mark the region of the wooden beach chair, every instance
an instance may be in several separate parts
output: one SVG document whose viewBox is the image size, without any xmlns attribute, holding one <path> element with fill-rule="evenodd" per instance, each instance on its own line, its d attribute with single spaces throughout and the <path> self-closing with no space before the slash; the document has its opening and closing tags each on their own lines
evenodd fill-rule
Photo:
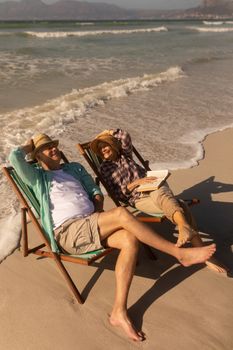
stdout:
<svg viewBox="0 0 233 350">
<path fill-rule="evenodd" d="M 165 218 L 164 214 L 159 213 L 152 215 L 148 215 L 129 205 L 121 202 L 117 199 L 115 195 L 111 190 L 108 185 L 104 180 L 100 172 L 100 166 L 103 160 L 99 157 L 91 150 L 90 145 L 91 142 L 87 142 L 82 144 L 80 143 L 76 145 L 80 153 L 85 159 L 91 168 L 94 172 L 96 177 L 95 179 L 97 184 L 101 183 L 105 189 L 108 195 L 112 200 L 116 206 L 123 206 L 128 208 L 140 221 L 145 222 L 162 222 Z M 143 159 L 143 158 L 133 145 L 133 154 L 144 168 L 147 170 L 151 170 L 149 166 L 149 161 Z"/>
<path fill-rule="evenodd" d="M 162 213 L 149 214 L 142 212 L 128 204 L 123 203 L 118 200 L 107 184 L 102 176 L 100 171 L 100 167 L 102 159 L 93 152 L 90 147 L 91 141 L 83 143 L 78 143 L 77 147 L 80 153 L 85 159 L 95 174 L 96 178 L 96 182 L 97 184 L 101 183 L 116 206 L 123 206 L 127 208 L 132 214 L 136 216 L 139 221 L 147 223 L 161 223 L 167 217 Z M 137 150 L 133 144 L 132 147 L 133 157 L 137 159 L 142 166 L 143 166 L 146 171 L 151 170 L 149 165 L 149 161 L 144 159 L 141 155 Z M 149 258 L 155 260 L 157 259 L 156 255 L 154 251 L 149 245 L 143 244 L 145 251 Z M 195 199 L 188 199 L 184 200 L 186 204 L 190 206 L 199 203 L 199 200 L 194 198 Z"/>
<path fill-rule="evenodd" d="M 105 189 L 108 195 L 112 200 L 116 206 L 122 206 L 126 207 L 132 214 L 136 216 L 139 221 L 147 223 L 160 223 L 167 218 L 163 213 L 148 214 L 144 213 L 133 207 L 128 204 L 123 203 L 118 200 L 107 184 L 102 176 L 100 171 L 100 167 L 102 159 L 93 152 L 90 147 L 91 141 L 83 143 L 78 143 L 77 146 L 79 152 L 85 159 L 93 171 L 96 177 L 95 180 L 98 185 L 101 183 Z M 144 159 L 140 153 L 137 150 L 133 144 L 132 149 L 133 156 L 147 171 L 151 170 L 149 165 L 149 161 Z M 157 259 L 156 255 L 151 247 L 143 244 L 145 251 L 149 258 L 155 260 Z M 194 205 L 199 203 L 199 200 L 195 198 L 191 199 L 185 199 L 186 204 L 190 206 Z"/>
<path fill-rule="evenodd" d="M 42 227 L 39 220 L 40 214 L 40 205 L 31 188 L 26 185 L 18 175 L 14 168 L 10 166 L 11 167 L 3 167 L 3 171 L 9 182 L 16 194 L 20 202 L 21 206 L 22 239 L 22 243 L 21 245 L 24 258 L 25 257 L 32 253 L 44 257 L 52 258 L 55 262 L 77 301 L 83 305 L 84 300 L 69 274 L 62 261 L 86 265 L 90 265 L 98 259 L 110 253 L 114 249 L 110 248 L 106 249 L 101 249 L 83 254 L 79 255 L 75 255 L 65 254 L 60 251 L 58 246 L 54 247 L 57 249 L 52 249 L 51 244 L 51 237 L 48 237 Z M 36 231 L 39 235 L 42 243 L 40 245 L 30 248 L 28 243 L 29 239 L 28 234 L 27 216 L 29 217 Z M 62 152 L 62 158 L 64 162 L 68 162 L 67 159 Z"/>
<path fill-rule="evenodd" d="M 133 207 L 128 204 L 123 203 L 118 200 L 107 184 L 102 176 L 100 171 L 100 167 L 102 159 L 93 152 L 90 147 L 91 141 L 77 144 L 77 147 L 80 153 L 85 159 L 91 168 L 94 172 L 96 177 L 96 182 L 97 184 L 101 183 L 104 187 L 107 193 L 112 200 L 116 206 L 124 206 L 128 208 L 140 221 L 150 223 L 160 223 L 167 217 L 162 213 L 148 214 L 144 213 Z M 133 157 L 142 165 L 145 170 L 151 170 L 149 165 L 149 161 L 144 159 L 134 146 L 132 148 L 133 153 Z M 199 199 L 185 199 L 184 201 L 190 206 L 199 203 Z"/>
<path fill-rule="evenodd" d="M 165 219 L 165 215 L 160 213 L 152 215 L 148 215 L 131 206 L 121 202 L 117 199 L 115 195 L 111 190 L 108 185 L 104 180 L 100 172 L 100 167 L 102 159 L 99 157 L 91 150 L 90 145 L 90 140 L 89 142 L 76 144 L 80 153 L 85 159 L 93 171 L 96 177 L 95 180 L 98 185 L 101 183 L 104 187 L 108 195 L 112 200 L 116 206 L 123 206 L 127 208 L 133 215 L 137 216 L 138 220 L 143 222 L 152 223 L 157 222 L 155 223 L 161 222 Z M 133 145 L 133 154 L 139 161 L 146 170 L 150 170 L 149 162 L 144 160 Z M 146 253 L 150 259 L 156 260 L 157 258 L 156 254 L 154 253 L 153 249 L 145 244 L 143 244 Z"/>
</svg>

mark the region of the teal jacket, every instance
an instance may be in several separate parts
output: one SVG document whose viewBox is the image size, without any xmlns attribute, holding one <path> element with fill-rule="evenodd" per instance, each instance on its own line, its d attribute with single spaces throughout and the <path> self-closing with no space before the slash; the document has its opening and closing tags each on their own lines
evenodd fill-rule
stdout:
<svg viewBox="0 0 233 350">
<path fill-rule="evenodd" d="M 17 173 L 24 182 L 32 189 L 40 204 L 40 216 L 42 225 L 45 232 L 51 244 L 51 247 L 54 252 L 59 252 L 53 233 L 52 219 L 50 210 L 49 205 L 49 194 L 51 185 L 52 177 L 52 172 L 44 170 L 40 167 L 36 167 L 28 163 L 25 159 L 25 153 L 19 148 L 15 148 L 11 153 L 9 157 L 9 161 L 15 169 Z M 97 186 L 92 178 L 81 164 L 74 162 L 70 163 L 66 163 L 62 165 L 62 169 L 71 175 L 75 178 L 80 182 L 87 193 L 91 201 L 95 195 L 102 195 L 99 187 Z M 64 204 L 64 211 L 65 209 L 65 202 Z"/>
</svg>

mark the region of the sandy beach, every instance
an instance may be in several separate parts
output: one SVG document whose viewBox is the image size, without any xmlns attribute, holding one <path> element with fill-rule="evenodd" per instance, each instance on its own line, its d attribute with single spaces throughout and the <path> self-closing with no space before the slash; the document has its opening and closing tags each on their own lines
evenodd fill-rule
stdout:
<svg viewBox="0 0 233 350">
<path fill-rule="evenodd" d="M 19 249 L 1 263 L 0 270 L 1 282 L 0 317 L 0 348 L 7 350 L 63 350 L 71 348 L 76 349 L 99 350 L 144 349 L 155 350 L 197 350 L 233 350 L 232 324 L 233 320 L 233 310 L 232 305 L 233 279 L 216 273 L 201 265 L 185 268 L 181 266 L 172 258 L 156 251 L 158 259 L 152 262 L 141 250 L 138 264 L 129 297 L 129 313 L 136 325 L 146 333 L 146 341 L 136 344 L 126 338 L 122 332 L 110 326 L 107 319 L 110 312 L 114 296 L 114 266 L 116 258 L 115 252 L 103 259 L 99 266 L 88 267 L 67 263 L 68 269 L 86 299 L 85 305 L 79 305 L 70 293 L 52 259 L 39 259 L 35 255 L 23 258 Z M 215 241 L 217 245 L 217 256 L 233 271 L 232 247 L 233 243 L 233 164 L 232 158 L 233 150 L 233 128 L 220 132 L 209 135 L 204 142 L 205 156 L 198 166 L 188 169 L 173 171 L 169 179 L 169 183 L 174 192 L 182 198 L 199 198 L 201 202 L 192 209 L 202 236 L 207 241 Z M 171 224 L 166 222 L 155 225 L 155 229 L 171 240 L 175 241 L 174 228 Z M 112 205 L 106 199 L 106 209 Z"/>
</svg>

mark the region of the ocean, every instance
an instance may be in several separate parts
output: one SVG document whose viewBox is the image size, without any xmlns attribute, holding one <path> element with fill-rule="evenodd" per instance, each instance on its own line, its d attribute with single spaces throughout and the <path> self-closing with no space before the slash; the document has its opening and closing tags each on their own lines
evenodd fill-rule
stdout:
<svg viewBox="0 0 233 350">
<path fill-rule="evenodd" d="M 79 157 L 75 144 L 89 140 L 104 129 L 121 127 L 131 133 L 135 145 L 156 169 L 168 168 L 169 170 L 194 166 L 204 156 L 201 142 L 207 134 L 233 126 L 233 69 L 233 21 L 121 21 L 112 22 L 0 22 L 0 116 L 1 124 L 0 145 L 0 159 L 2 165 L 7 163 L 7 157 L 11 148 L 24 142 L 38 132 L 44 132 L 61 140 L 61 146 L 70 159 L 86 162 Z M 0 178 L 0 220 L 10 219 L 18 210 L 18 205 L 14 195 L 1 173 Z"/>
</svg>

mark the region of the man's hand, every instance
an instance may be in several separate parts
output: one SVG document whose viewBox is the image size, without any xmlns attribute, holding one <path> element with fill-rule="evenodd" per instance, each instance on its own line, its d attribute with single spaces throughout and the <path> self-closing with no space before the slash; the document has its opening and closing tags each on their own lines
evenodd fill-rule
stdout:
<svg viewBox="0 0 233 350">
<path fill-rule="evenodd" d="M 26 153 L 24 154 L 32 153 L 35 147 L 34 144 L 33 139 L 29 139 L 26 143 L 25 145 L 21 146 L 21 149 Z"/>
<path fill-rule="evenodd" d="M 93 202 L 95 208 L 95 212 L 103 212 L 103 206 L 104 200 L 103 196 L 99 195 L 96 195 L 95 197 L 94 195 Z"/>
</svg>

